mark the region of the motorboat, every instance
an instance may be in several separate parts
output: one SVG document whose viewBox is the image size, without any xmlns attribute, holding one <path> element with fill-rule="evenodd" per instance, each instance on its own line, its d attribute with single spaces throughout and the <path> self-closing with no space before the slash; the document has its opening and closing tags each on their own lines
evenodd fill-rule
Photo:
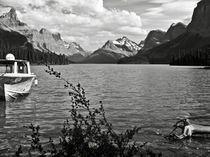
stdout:
<svg viewBox="0 0 210 157">
<path fill-rule="evenodd" d="M 0 59 L 0 100 L 7 101 L 15 100 L 21 97 L 27 96 L 30 92 L 30 90 L 34 81 L 36 77 L 37 76 L 32 73 L 31 72 L 30 65 L 29 61 L 23 60 L 16 60 L 13 54 L 7 54 L 6 57 L 6 59 Z"/>
</svg>

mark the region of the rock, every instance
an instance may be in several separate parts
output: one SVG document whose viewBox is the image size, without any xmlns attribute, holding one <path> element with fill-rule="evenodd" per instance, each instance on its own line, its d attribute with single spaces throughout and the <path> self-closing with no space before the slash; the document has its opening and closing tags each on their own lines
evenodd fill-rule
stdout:
<svg viewBox="0 0 210 157">
<path fill-rule="evenodd" d="M 197 6 L 194 11 L 191 23 L 189 24 L 187 28 L 189 32 L 196 33 L 197 33 L 203 36 L 210 36 L 210 1 L 208 0 L 201 0 L 197 5 Z"/>
<path fill-rule="evenodd" d="M 144 46 L 143 48 L 144 50 L 148 50 L 162 44 L 172 40 L 176 38 L 182 34 L 186 32 L 186 25 L 184 25 L 184 24 L 180 22 L 176 24 L 174 22 L 167 31 L 168 32 L 166 32 L 159 30 L 154 30 L 149 33 L 145 40 Z"/>
<path fill-rule="evenodd" d="M 2 23 L 7 26 L 10 27 L 16 27 L 23 26 L 21 27 L 27 26 L 26 24 L 20 21 L 19 20 L 17 17 L 17 16 L 16 12 L 14 8 L 12 8 L 9 12 L 4 14 L 1 16 L 0 15 L 0 19 L 1 23 Z"/>
<path fill-rule="evenodd" d="M 180 22 L 176 24 L 174 23 L 172 24 L 168 30 L 165 35 L 165 40 L 171 41 L 172 40 L 176 38 L 182 34 L 186 32 L 187 28 L 186 30 L 186 25 Z"/>
<path fill-rule="evenodd" d="M 145 40 L 143 49 L 146 50 L 150 49 L 154 47 L 163 43 L 165 39 L 165 36 L 166 32 L 159 30 L 154 30 L 150 32 L 149 33 L 147 36 Z"/>
<path fill-rule="evenodd" d="M 61 37 L 60 33 L 56 33 L 52 34 L 53 37 L 56 41 L 61 40 L 62 40 Z"/>
</svg>

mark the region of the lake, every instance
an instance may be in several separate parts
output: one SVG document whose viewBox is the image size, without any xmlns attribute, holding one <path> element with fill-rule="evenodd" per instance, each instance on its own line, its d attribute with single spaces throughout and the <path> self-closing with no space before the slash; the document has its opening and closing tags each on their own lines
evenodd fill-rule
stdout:
<svg viewBox="0 0 210 157">
<path fill-rule="evenodd" d="M 189 154 L 206 154 L 210 149 L 210 138 L 193 139 L 180 142 L 169 142 L 161 136 L 168 134 L 172 129 L 173 124 L 177 121 L 177 118 L 191 117 L 195 123 L 206 124 L 210 124 L 210 70 L 201 69 L 196 67 L 171 67 L 167 65 L 77 65 L 57 66 L 53 66 L 55 70 L 60 71 L 63 77 L 74 83 L 80 83 L 85 89 L 90 102 L 94 105 L 99 101 L 103 101 L 104 107 L 109 121 L 113 123 L 114 128 L 119 131 L 122 131 L 133 126 L 139 126 L 142 128 L 135 138 L 136 141 L 148 142 L 154 147 L 176 150 L 185 152 Z M 28 145 L 28 139 L 26 135 L 31 134 L 23 126 L 31 125 L 29 123 L 39 124 L 41 127 L 41 132 L 44 136 L 44 140 L 48 140 L 49 136 L 54 137 L 59 134 L 64 121 L 69 117 L 70 99 L 62 81 L 44 72 L 45 66 L 33 66 L 32 70 L 38 77 L 39 82 L 38 86 L 33 86 L 30 95 L 20 102 L 6 103 L 2 103 L 0 107 L 0 154 L 8 150 L 13 150 L 21 144 Z"/>
</svg>

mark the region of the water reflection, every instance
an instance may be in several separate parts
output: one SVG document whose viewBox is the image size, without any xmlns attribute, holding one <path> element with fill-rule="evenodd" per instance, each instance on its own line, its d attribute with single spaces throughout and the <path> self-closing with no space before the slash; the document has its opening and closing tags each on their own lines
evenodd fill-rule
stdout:
<svg viewBox="0 0 210 157">
<path fill-rule="evenodd" d="M 6 108 L 9 108 L 7 107 L 14 103 L 19 103 L 17 104 L 21 103 L 24 99 L 26 99 L 29 94 L 26 95 L 22 96 L 21 96 L 16 99 L 12 99 L 11 101 L 0 101 L 0 128 L 4 128 L 4 127 L 6 123 L 6 117 L 7 119 L 6 114 Z"/>
<path fill-rule="evenodd" d="M 20 94 L 17 96 L 13 97 L 9 97 L 7 101 L 10 102 L 20 102 L 24 100 L 25 98 L 29 96 L 29 93 L 24 93 L 26 94 Z"/>
<path fill-rule="evenodd" d="M 189 111 L 189 107 L 191 109 L 189 113 L 189 118 L 190 118 L 200 124 L 207 125 L 209 125 L 210 121 L 210 111 L 209 107 L 210 99 L 210 89 L 209 91 L 210 83 L 210 73 L 205 70 L 199 69 L 190 69 L 189 72 L 188 76 L 189 84 L 187 88 L 186 101 L 186 106 L 183 108 Z"/>
</svg>

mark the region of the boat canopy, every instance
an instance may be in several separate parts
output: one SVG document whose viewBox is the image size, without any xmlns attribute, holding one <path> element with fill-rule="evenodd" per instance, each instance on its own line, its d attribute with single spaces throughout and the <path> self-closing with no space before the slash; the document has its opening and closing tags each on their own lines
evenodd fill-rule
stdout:
<svg viewBox="0 0 210 157">
<path fill-rule="evenodd" d="M 13 62 L 22 63 L 28 64 L 26 63 L 29 61 L 23 60 L 10 60 L 0 59 L 0 65 L 10 65 L 15 63 Z"/>
<path fill-rule="evenodd" d="M 31 74 L 30 65 L 30 63 L 28 61 L 24 60 L 10 60 L 0 59 L 0 73 L 7 73 L 22 74 Z"/>
</svg>

